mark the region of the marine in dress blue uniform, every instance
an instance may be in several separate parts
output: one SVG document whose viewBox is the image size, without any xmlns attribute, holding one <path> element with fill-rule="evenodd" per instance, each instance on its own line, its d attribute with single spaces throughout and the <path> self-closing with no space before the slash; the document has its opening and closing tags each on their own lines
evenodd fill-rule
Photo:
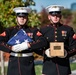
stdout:
<svg viewBox="0 0 76 75">
<path fill-rule="evenodd" d="M 4 32 L 0 34 L 0 50 L 4 51 L 5 52 L 10 53 L 9 61 L 8 66 L 7 75 L 35 75 L 34 62 L 33 52 L 37 51 L 36 52 L 36 53 L 38 52 L 39 54 L 39 50 L 45 49 L 47 45 L 47 41 L 46 40 L 42 35 L 40 31 L 36 28 L 32 28 L 28 27 L 26 22 L 27 22 L 27 20 L 24 24 L 25 25 L 20 25 L 20 22 L 19 24 L 17 20 L 17 26 L 12 27 L 8 28 L 7 28 L 3 31 Z M 24 36 L 20 36 L 16 41 L 17 44 L 13 45 L 8 44 L 7 42 L 12 38 L 15 36 L 15 38 L 17 34 L 21 29 L 25 31 L 22 32 L 26 32 L 26 33 L 29 38 L 33 40 L 34 41 L 30 42 L 25 41 L 21 43 L 20 43 L 19 39 L 20 40 L 19 38 L 21 38 Z M 15 10 L 14 11 L 16 14 L 17 18 L 21 19 L 20 18 L 28 20 L 26 19 L 28 19 L 28 15 L 31 11 L 31 9 L 27 7 L 17 7 L 13 9 Z M 28 45 L 29 43 L 29 47 Z"/>
<path fill-rule="evenodd" d="M 46 9 L 48 13 L 48 16 L 49 21 L 50 19 L 50 24 L 43 27 L 41 27 L 41 31 L 45 38 L 47 39 L 48 43 L 48 48 L 46 51 L 45 49 L 44 55 L 44 59 L 43 66 L 42 75 L 67 75 L 71 74 L 70 64 L 69 61 L 69 57 L 70 57 L 76 54 L 76 39 L 73 37 L 76 37 L 76 35 L 72 27 L 71 27 L 67 25 L 62 25 L 64 24 L 60 23 L 61 15 L 61 10 L 65 7 L 58 5 L 50 5 L 52 6 L 48 6 Z M 53 42 L 63 42 L 64 44 L 65 56 L 64 57 L 60 57 L 56 56 L 57 57 L 51 57 L 50 54 L 49 47 L 50 49 L 50 43 Z M 49 16 L 51 16 L 54 18 L 54 23 L 51 19 L 51 17 L 50 17 Z M 57 19 L 59 19 L 58 23 L 57 21 L 56 23 Z"/>
</svg>

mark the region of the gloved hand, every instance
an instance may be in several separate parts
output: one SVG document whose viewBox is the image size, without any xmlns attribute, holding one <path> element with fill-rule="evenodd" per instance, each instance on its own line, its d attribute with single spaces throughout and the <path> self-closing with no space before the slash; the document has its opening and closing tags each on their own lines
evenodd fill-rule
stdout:
<svg viewBox="0 0 76 75">
<path fill-rule="evenodd" d="M 18 52 L 28 49 L 28 43 L 27 42 L 23 42 L 23 43 L 12 46 L 12 51 L 17 52 Z"/>
<path fill-rule="evenodd" d="M 50 56 L 49 47 L 45 52 L 45 53 L 47 56 L 48 57 L 52 57 Z"/>
<path fill-rule="evenodd" d="M 46 53 L 47 57 L 52 58 L 54 58 L 50 56 L 50 52 L 49 47 L 45 52 L 45 55 Z M 66 58 L 67 56 L 67 52 L 68 51 L 64 50 L 64 56 L 62 57 L 61 55 L 60 57 L 58 56 L 56 57 L 62 58 Z"/>
</svg>

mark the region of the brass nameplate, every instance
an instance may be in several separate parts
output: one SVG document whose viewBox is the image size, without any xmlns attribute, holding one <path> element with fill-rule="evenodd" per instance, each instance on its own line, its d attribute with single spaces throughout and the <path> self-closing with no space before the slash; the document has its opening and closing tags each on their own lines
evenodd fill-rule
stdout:
<svg viewBox="0 0 76 75">
<path fill-rule="evenodd" d="M 60 56 L 58 57 L 63 56 L 64 56 L 64 43 L 62 42 L 51 42 L 50 45 L 50 55 L 51 57 Z"/>
</svg>

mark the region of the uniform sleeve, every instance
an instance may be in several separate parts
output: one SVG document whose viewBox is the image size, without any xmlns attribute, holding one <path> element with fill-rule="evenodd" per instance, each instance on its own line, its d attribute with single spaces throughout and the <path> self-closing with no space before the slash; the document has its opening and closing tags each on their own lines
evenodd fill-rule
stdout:
<svg viewBox="0 0 76 75">
<path fill-rule="evenodd" d="M 34 33 L 33 38 L 34 36 L 33 40 L 34 38 L 34 42 L 29 45 L 31 45 L 31 49 L 34 50 L 44 50 L 47 46 L 47 40 L 43 37 L 42 33 L 38 30 L 36 30 L 32 33 Z"/>
<path fill-rule="evenodd" d="M 74 37 L 75 33 L 73 29 L 73 27 L 70 31 L 69 38 L 69 50 L 71 51 L 68 51 L 68 57 L 70 57 L 76 54 L 76 39 Z"/>
<path fill-rule="evenodd" d="M 7 31 L 5 31 L 1 33 L 0 36 L 0 50 L 6 52 L 10 53 L 11 52 L 10 48 L 11 50 L 11 46 L 8 46 L 6 42 L 8 38 L 8 34 Z"/>
</svg>

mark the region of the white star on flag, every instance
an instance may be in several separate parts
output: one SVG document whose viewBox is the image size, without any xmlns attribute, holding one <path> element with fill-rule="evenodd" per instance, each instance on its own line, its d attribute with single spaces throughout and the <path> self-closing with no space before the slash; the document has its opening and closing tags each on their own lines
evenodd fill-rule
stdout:
<svg viewBox="0 0 76 75">
<path fill-rule="evenodd" d="M 26 40 L 23 41 L 25 42 L 29 42 L 28 39 Z"/>
<path fill-rule="evenodd" d="M 21 42 L 19 40 L 15 40 L 16 42 L 14 43 L 18 44 Z"/>
</svg>

